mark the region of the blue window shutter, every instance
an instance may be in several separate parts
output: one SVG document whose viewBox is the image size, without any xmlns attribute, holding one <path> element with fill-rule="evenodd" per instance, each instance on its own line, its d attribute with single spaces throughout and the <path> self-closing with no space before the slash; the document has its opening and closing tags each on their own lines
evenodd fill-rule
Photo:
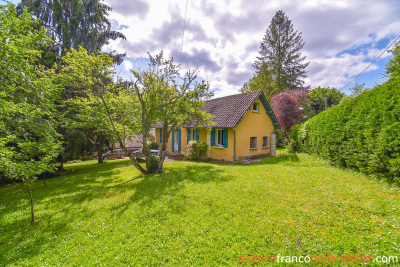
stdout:
<svg viewBox="0 0 400 267">
<path fill-rule="evenodd" d="M 172 130 L 172 145 L 171 143 L 172 152 L 174 152 L 174 130 Z"/>
<path fill-rule="evenodd" d="M 215 146 L 215 129 L 212 129 L 211 132 L 211 146 Z"/>
<path fill-rule="evenodd" d="M 162 142 L 162 128 L 160 128 L 160 145 Z"/>
<path fill-rule="evenodd" d="M 199 141 L 199 136 L 198 129 L 194 130 L 196 131 L 196 141 Z"/>
<path fill-rule="evenodd" d="M 223 147 L 226 148 L 228 147 L 228 129 L 223 129 Z"/>
<path fill-rule="evenodd" d="M 182 152 L 181 151 L 181 129 L 178 129 L 178 153 Z"/>
<path fill-rule="evenodd" d="M 190 140 L 191 131 L 188 127 L 187 132 L 187 144 L 188 144 Z"/>
</svg>

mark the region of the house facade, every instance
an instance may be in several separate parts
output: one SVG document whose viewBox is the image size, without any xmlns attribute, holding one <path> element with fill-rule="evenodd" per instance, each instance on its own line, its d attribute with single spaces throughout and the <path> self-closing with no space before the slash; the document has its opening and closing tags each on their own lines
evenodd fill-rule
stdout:
<svg viewBox="0 0 400 267">
<path fill-rule="evenodd" d="M 246 93 L 217 98 L 205 101 L 205 111 L 211 114 L 214 124 L 208 127 L 200 128 L 196 128 L 194 124 L 185 125 L 179 129 L 173 130 L 167 144 L 167 150 L 176 153 L 186 153 L 189 141 L 194 140 L 207 143 L 208 147 L 206 157 L 212 159 L 228 161 L 237 161 L 243 158 L 248 158 L 271 154 L 275 154 L 275 131 L 280 128 L 279 124 L 262 91 L 255 91 Z M 160 146 L 162 139 L 162 125 L 156 125 L 156 141 Z"/>
</svg>

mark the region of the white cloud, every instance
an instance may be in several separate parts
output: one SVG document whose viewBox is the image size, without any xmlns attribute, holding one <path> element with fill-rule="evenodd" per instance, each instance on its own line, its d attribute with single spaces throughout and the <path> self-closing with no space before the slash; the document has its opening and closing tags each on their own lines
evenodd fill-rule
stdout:
<svg viewBox="0 0 400 267">
<path fill-rule="evenodd" d="M 128 60 L 124 60 L 124 62 L 122 63 L 125 70 L 129 71 L 129 70 L 133 69 L 133 64 L 132 62 Z"/>
<path fill-rule="evenodd" d="M 249 79 L 254 71 L 252 65 L 258 56 L 259 46 L 272 17 L 281 8 L 291 19 L 295 29 L 301 32 L 306 45 L 303 51 L 310 63 L 306 83 L 314 87 L 321 86 L 340 87 L 344 85 L 362 70 L 381 53 L 390 40 L 395 38 L 400 27 L 400 6 L 396 0 L 316 0 L 296 1 L 292 0 L 212 1 L 189 1 L 185 34 L 182 52 L 182 65 L 200 66 L 200 77 L 209 81 L 212 88 L 219 89 L 215 95 L 220 96 L 237 93 L 243 83 Z M 186 0 L 162 1 L 149 1 L 137 0 L 131 1 L 117 0 L 109 1 L 110 6 L 115 5 L 115 9 L 110 14 L 110 19 L 116 20 L 119 25 L 126 25 L 120 29 L 127 37 L 127 41 L 112 41 L 109 48 L 124 52 L 132 59 L 147 56 L 146 51 L 154 54 L 163 50 L 167 57 L 173 56 L 179 63 L 180 56 L 182 32 Z M 373 65 L 366 74 L 378 71 L 378 65 Z M 129 68 L 135 65 L 130 62 L 124 63 L 123 68 Z M 386 52 L 382 58 L 390 56 Z"/>
</svg>

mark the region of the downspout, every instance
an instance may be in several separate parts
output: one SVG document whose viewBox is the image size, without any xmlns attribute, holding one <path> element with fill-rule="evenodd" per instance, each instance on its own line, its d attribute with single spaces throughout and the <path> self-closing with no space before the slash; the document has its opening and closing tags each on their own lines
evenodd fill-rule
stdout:
<svg viewBox="0 0 400 267">
<path fill-rule="evenodd" d="M 236 155 L 236 133 L 235 128 L 232 128 L 232 129 L 234 133 L 234 144 L 233 159 L 233 163 L 235 163 Z"/>
</svg>

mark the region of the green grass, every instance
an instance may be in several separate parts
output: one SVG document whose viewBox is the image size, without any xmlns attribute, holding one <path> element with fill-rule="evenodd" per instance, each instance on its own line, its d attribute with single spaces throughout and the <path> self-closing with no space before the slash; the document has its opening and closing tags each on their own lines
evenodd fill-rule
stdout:
<svg viewBox="0 0 400 267">
<path fill-rule="evenodd" d="M 32 265 L 36 266 L 53 265 L 113 266 L 128 265 L 136 266 L 181 265 L 205 266 L 236 265 L 239 256 L 296 255 L 362 255 L 379 256 L 400 255 L 400 206 L 399 189 L 384 182 L 360 174 L 331 167 L 326 162 L 305 154 L 298 154 L 266 159 L 257 164 L 235 166 L 209 163 L 179 162 L 165 163 L 165 175 L 142 176 L 127 160 L 108 161 L 100 166 L 94 161 L 66 165 L 69 174 L 47 180 L 47 188 L 38 180 L 33 187 L 37 224 L 30 228 L 30 206 L 27 188 L 22 184 L 14 184 L 0 187 L 0 265 Z"/>
</svg>

